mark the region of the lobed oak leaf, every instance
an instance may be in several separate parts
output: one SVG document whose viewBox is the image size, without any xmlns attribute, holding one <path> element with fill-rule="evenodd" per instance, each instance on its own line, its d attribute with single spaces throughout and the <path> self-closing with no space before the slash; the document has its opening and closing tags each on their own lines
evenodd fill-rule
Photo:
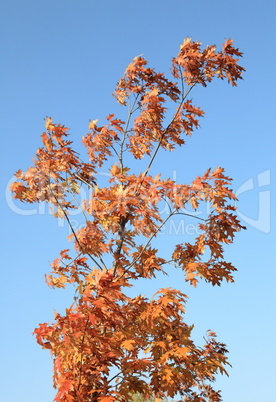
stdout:
<svg viewBox="0 0 276 402">
<path fill-rule="evenodd" d="M 134 350 L 136 348 L 136 344 L 135 340 L 131 339 L 129 340 L 127 340 L 123 341 L 121 345 L 122 347 L 123 348 L 129 351 Z"/>
<path fill-rule="evenodd" d="M 117 164 L 114 164 L 110 170 L 110 174 L 114 176 L 116 176 L 121 173 L 121 170 Z"/>
</svg>

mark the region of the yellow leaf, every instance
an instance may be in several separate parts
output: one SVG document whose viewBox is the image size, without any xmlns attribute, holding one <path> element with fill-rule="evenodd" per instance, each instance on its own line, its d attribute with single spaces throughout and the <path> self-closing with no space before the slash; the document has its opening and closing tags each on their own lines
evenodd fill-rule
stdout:
<svg viewBox="0 0 276 402">
<path fill-rule="evenodd" d="M 45 122 L 45 126 L 47 130 L 52 130 L 53 127 L 52 122 L 52 118 L 48 117 L 47 116 L 44 120 Z"/>
<path fill-rule="evenodd" d="M 133 340 L 126 340 L 122 343 L 122 347 L 125 349 L 130 351 L 134 349 L 133 343 L 134 345 L 135 343 L 135 341 Z"/>
<path fill-rule="evenodd" d="M 89 122 L 89 126 L 88 126 L 90 130 L 94 129 L 98 121 L 98 119 L 94 119 L 96 120 L 93 120 Z"/>
</svg>

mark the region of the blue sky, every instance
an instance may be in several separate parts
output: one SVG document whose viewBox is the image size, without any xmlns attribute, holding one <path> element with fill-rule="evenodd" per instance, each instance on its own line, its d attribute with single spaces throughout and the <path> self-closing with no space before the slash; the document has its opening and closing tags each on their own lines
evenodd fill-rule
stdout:
<svg viewBox="0 0 276 402">
<path fill-rule="evenodd" d="M 189 36 L 206 44 L 220 44 L 229 36 L 244 53 L 243 66 L 248 70 L 237 88 L 232 88 L 224 82 L 217 81 L 207 88 L 196 89 L 192 95 L 194 103 L 206 111 L 201 128 L 181 151 L 159 158 L 154 168 L 155 173 L 165 169 L 168 174 L 189 181 L 210 167 L 223 166 L 233 180 L 233 188 L 239 195 L 239 214 L 248 229 L 237 235 L 235 243 L 225 253 L 238 269 L 235 285 L 226 284 L 217 289 L 202 284 L 196 289 L 192 289 L 175 273 L 162 284 L 161 279 L 146 285 L 142 283 L 138 290 L 150 294 L 159 286 L 176 286 L 189 295 L 187 320 L 196 325 L 195 336 L 200 341 L 204 332 L 210 328 L 218 333 L 219 340 L 227 343 L 231 363 L 230 378 L 219 378 L 216 387 L 222 389 L 224 402 L 251 402 L 272 401 L 275 397 L 275 307 L 275 221 L 274 210 L 275 178 L 275 128 L 272 120 L 275 113 L 275 25 L 276 5 L 273 0 L 241 1 L 127 0 L 107 1 L 79 0 L 18 1 L 11 0 L 0 5 L 1 58 L 0 71 L 2 105 L 1 112 L 2 149 L 1 166 L 2 255 L 1 352 L 2 361 L 0 372 L 2 383 L 1 395 L 4 402 L 50 402 L 53 398 L 51 375 L 52 365 L 47 351 L 43 351 L 36 343 L 31 333 L 38 323 L 52 320 L 53 309 L 62 310 L 70 301 L 70 292 L 48 289 L 44 282 L 44 274 L 49 271 L 49 264 L 67 244 L 68 227 L 58 227 L 57 223 L 43 207 L 21 205 L 12 201 L 6 187 L 16 170 L 28 168 L 40 140 L 44 116 L 50 116 L 57 122 L 69 127 L 77 149 L 81 150 L 81 138 L 86 132 L 89 119 L 103 119 L 108 114 L 119 110 L 111 94 L 129 62 L 136 55 L 142 54 L 156 70 L 168 72 L 171 61 L 184 37 Z M 164 248 L 169 241 L 180 242 L 175 232 L 160 237 L 160 247 Z"/>
</svg>

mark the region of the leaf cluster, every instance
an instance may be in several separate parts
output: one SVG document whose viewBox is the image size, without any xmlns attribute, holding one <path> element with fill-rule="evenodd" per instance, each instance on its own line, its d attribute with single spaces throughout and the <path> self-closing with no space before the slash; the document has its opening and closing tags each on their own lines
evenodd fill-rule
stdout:
<svg viewBox="0 0 276 402">
<path fill-rule="evenodd" d="M 125 290 L 141 278 L 151 279 L 159 272 L 168 273 L 168 267 L 175 266 L 182 269 L 186 281 L 195 287 L 201 278 L 215 286 L 225 280 L 232 283 L 235 267 L 224 259 L 224 246 L 233 242 L 234 236 L 242 227 L 237 218 L 233 204 L 236 198 L 230 187 L 231 181 L 222 168 L 209 169 L 189 184 L 182 184 L 170 179 L 150 175 L 150 170 L 160 149 L 172 151 L 185 143 L 185 136 L 191 136 L 198 127 L 204 112 L 189 99 L 189 94 L 195 85 L 207 85 L 214 77 L 225 78 L 235 87 L 244 69 L 237 63 L 241 53 L 233 45 L 233 41 L 228 39 L 219 53 L 213 45 L 201 50 L 201 44 L 187 38 L 181 46 L 178 54 L 172 61 L 172 75 L 175 82 L 149 68 L 145 59 L 139 55 L 129 64 L 113 95 L 121 105 L 128 108 L 127 117 L 124 121 L 111 114 L 107 116 L 107 123 L 101 127 L 96 119 L 89 123 L 89 132 L 82 138 L 88 154 L 88 161 L 84 162 L 74 150 L 66 127 L 56 124 L 48 117 L 45 122 L 46 130 L 41 136 L 43 145 L 37 150 L 33 165 L 25 173 L 20 170 L 16 173 L 17 181 L 10 186 L 14 196 L 24 202 L 46 202 L 52 205 L 54 216 L 66 219 L 72 231 L 70 238 L 74 246 L 73 250 L 62 250 L 59 257 L 51 264 L 52 271 L 47 277 L 47 284 L 54 288 L 64 288 L 70 284 L 76 286 L 74 302 L 63 315 L 56 313 L 54 323 L 44 323 L 34 330 L 38 344 L 50 351 L 54 360 L 54 385 L 57 390 L 56 402 L 128 401 L 131 395 L 141 395 L 146 398 L 154 397 L 157 402 L 166 397 L 172 398 L 179 394 L 184 401 L 203 402 L 221 401 L 220 395 L 211 385 L 218 373 L 226 374 L 227 350 L 225 345 L 217 341 L 215 332 L 209 331 L 203 347 L 196 346 L 191 337 L 193 327 L 184 323 L 186 295 L 177 290 L 169 288 L 159 289 L 151 299 L 142 296 L 128 297 Z M 166 223 L 176 215 L 191 215 L 186 211 L 189 204 L 197 212 L 203 203 L 210 204 L 210 212 L 206 218 L 198 219 L 200 233 L 193 241 L 176 244 L 171 254 L 165 258 L 152 244 Z M 74 231 L 70 219 L 70 210 L 81 208 L 85 223 L 82 228 Z M 141 161 L 141 171 L 134 175 L 126 164 L 126 153 Z M 97 178 L 97 172 L 109 163 L 109 183 L 103 187 Z M 77 195 L 82 186 L 89 191 L 89 197 L 79 206 Z M 159 209 L 162 202 L 167 204 L 170 212 L 165 218 Z M 169 117 L 168 106 L 174 104 L 175 111 Z"/>
</svg>

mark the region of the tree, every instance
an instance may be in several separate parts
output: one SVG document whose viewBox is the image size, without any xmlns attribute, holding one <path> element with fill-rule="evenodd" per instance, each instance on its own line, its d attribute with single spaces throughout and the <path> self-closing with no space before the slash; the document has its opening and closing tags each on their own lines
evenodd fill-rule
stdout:
<svg viewBox="0 0 276 402">
<path fill-rule="evenodd" d="M 51 265 L 52 271 L 47 277 L 47 284 L 54 288 L 64 288 L 71 284 L 75 287 L 74 302 L 63 314 L 55 313 L 54 323 L 42 323 L 34 331 L 38 343 L 45 349 L 49 349 L 53 358 L 54 370 L 54 386 L 57 390 L 55 402 L 127 401 L 139 393 L 145 398 L 171 398 L 178 396 L 188 402 L 221 401 L 220 393 L 211 385 L 218 373 L 226 374 L 227 352 L 225 344 L 218 342 L 214 332 L 208 330 L 204 346 L 196 346 L 191 337 L 193 327 L 184 323 L 186 295 L 178 290 L 164 287 L 156 292 L 151 299 L 140 295 L 133 297 L 127 296 L 127 288 L 135 285 L 135 281 L 141 278 L 151 279 L 159 272 L 167 273 L 166 267 L 173 265 L 182 269 L 187 283 L 196 286 L 200 278 L 216 286 L 224 280 L 232 283 L 235 267 L 224 259 L 224 246 L 233 242 L 234 234 L 242 228 L 236 216 L 233 202 L 236 198 L 229 186 L 231 181 L 222 168 L 209 169 L 190 184 L 180 184 L 171 179 L 149 175 L 158 152 L 171 151 L 185 143 L 184 136 L 191 136 L 204 112 L 193 104 L 188 95 L 196 85 L 206 86 L 216 77 L 228 80 L 234 87 L 244 71 L 237 61 L 242 54 L 233 44 L 233 40 L 227 40 L 219 52 L 214 45 L 202 50 L 201 44 L 186 38 L 172 62 L 172 74 L 174 82 L 149 67 L 142 56 L 135 57 L 118 83 L 114 95 L 120 105 L 128 108 L 126 120 L 122 121 L 113 114 L 107 115 L 107 124 L 100 126 L 97 119 L 90 122 L 88 134 L 82 138 L 90 160 L 84 163 L 72 147 L 67 128 L 46 118 L 46 130 L 42 135 L 43 146 L 37 150 L 33 165 L 26 172 L 16 171 L 17 181 L 10 186 L 15 198 L 27 203 L 46 202 L 52 204 L 54 216 L 65 218 L 72 230 L 70 238 L 74 245 L 73 250 L 63 249 Z M 190 215 L 185 208 L 190 204 L 197 212 L 203 203 L 210 203 L 210 213 L 205 218 L 197 219 L 200 233 L 193 241 L 177 244 L 168 257 L 152 245 L 159 232 L 172 217 L 179 215 Z M 78 195 L 81 185 L 89 190 L 90 195 L 81 205 L 85 224 L 78 230 L 73 229 L 70 219 L 70 211 L 79 207 Z M 109 181 L 104 186 L 96 177 L 98 169 L 109 167 Z M 140 162 L 140 171 L 133 174 L 126 164 L 131 157 Z M 160 203 L 165 202 L 171 212 L 165 217 L 161 216 Z M 170 116 L 173 104 L 176 109 Z"/>
</svg>

